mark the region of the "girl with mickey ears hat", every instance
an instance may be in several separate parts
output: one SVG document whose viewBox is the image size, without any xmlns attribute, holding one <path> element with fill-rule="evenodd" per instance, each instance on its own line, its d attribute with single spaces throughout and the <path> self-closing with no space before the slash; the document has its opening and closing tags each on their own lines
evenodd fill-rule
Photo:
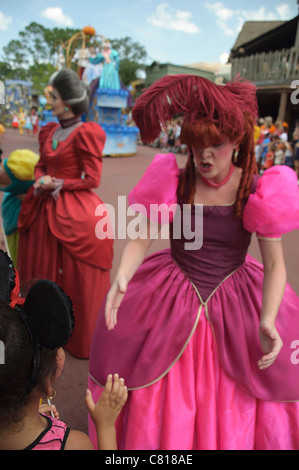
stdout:
<svg viewBox="0 0 299 470">
<path fill-rule="evenodd" d="M 25 299 L 20 297 L 18 274 L 7 254 L 0 250 L 0 340 L 4 344 L 5 360 L 0 366 L 0 450 L 93 450 L 94 448 L 88 436 L 80 431 L 71 430 L 60 418 L 55 408 L 40 406 L 41 396 L 55 395 L 54 384 L 62 370 L 64 362 L 64 352 L 62 348 L 68 341 L 72 333 L 74 325 L 73 307 L 70 299 L 56 283 L 46 280 L 37 281 L 30 289 Z M 127 398 L 127 390 L 122 379 L 109 373 L 102 398 L 95 404 L 88 389 L 86 395 L 86 406 L 98 430 L 98 448 L 104 450 L 117 450 L 114 423 Z M 54 411 L 52 417 L 47 415 L 46 411 Z"/>
<path fill-rule="evenodd" d="M 120 449 L 205 450 L 299 449 L 299 396 L 299 374 L 293 347 L 299 331 L 299 298 L 286 282 L 286 272 L 283 255 L 281 234 L 299 228 L 299 197 L 296 174 L 285 166 L 276 166 L 267 170 L 261 178 L 257 174 L 253 135 L 257 109 L 255 86 L 239 79 L 221 86 L 201 77 L 186 75 L 163 77 L 140 96 L 133 110 L 133 118 L 139 128 L 143 142 L 152 142 L 174 116 L 183 115 L 181 142 L 188 146 L 189 154 L 185 167 L 180 170 L 174 154 L 157 155 L 129 196 L 129 203 L 144 207 L 144 226 L 152 233 L 152 204 L 176 205 L 177 210 L 170 224 L 170 248 L 144 258 L 152 240 L 146 237 L 130 241 L 126 247 L 115 279 L 107 297 L 106 307 L 101 310 L 91 350 L 89 386 L 96 400 L 100 395 L 107 370 L 118 370 L 125 378 L 130 394 L 123 417 L 117 421 L 117 430 Z M 176 226 L 188 227 L 184 217 L 191 217 L 191 228 L 203 227 L 202 245 L 185 250 L 185 244 L 190 241 L 189 233 L 183 230 L 179 238 L 175 232 Z M 247 254 L 253 232 L 257 234 L 263 261 L 263 266 Z M 94 430 L 91 422 L 90 435 L 94 440 Z M 201 217 L 202 224 L 197 224 L 197 217 Z"/>
</svg>

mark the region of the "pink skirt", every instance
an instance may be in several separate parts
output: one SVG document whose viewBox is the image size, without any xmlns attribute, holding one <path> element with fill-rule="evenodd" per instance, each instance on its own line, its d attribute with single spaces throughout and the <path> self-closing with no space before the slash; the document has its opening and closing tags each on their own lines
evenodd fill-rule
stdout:
<svg viewBox="0 0 299 470">
<path fill-rule="evenodd" d="M 129 399 L 117 422 L 117 437 L 119 450 L 287 450 L 299 450 L 299 404 L 262 401 L 256 399 L 241 389 L 230 379 L 219 365 L 212 332 L 207 320 L 202 316 L 197 329 L 180 359 L 163 379 L 146 388 L 129 392 Z M 89 387 L 96 402 L 103 390 L 89 377 Z M 95 447 L 97 441 L 93 423 L 89 420 L 90 437 Z"/>
<path fill-rule="evenodd" d="M 263 275 L 261 266 L 248 256 L 245 264 L 220 285 L 208 304 L 208 318 L 203 307 L 193 333 L 182 352 L 160 378 L 145 387 L 129 391 L 129 398 L 116 423 L 118 446 L 119 450 L 299 450 L 299 403 L 260 399 L 244 389 L 243 384 L 233 379 L 233 364 L 239 364 L 239 357 L 232 358 L 232 352 L 237 350 L 239 344 L 240 356 L 244 361 L 244 371 L 237 370 L 236 377 L 245 376 L 245 385 L 250 368 L 254 368 L 261 351 L 249 362 L 257 333 L 258 317 L 252 309 L 259 310 Z M 170 304 L 178 316 L 179 308 L 168 298 L 168 312 L 160 298 L 161 311 L 156 312 L 160 296 L 165 295 L 164 288 L 169 287 L 169 297 L 176 299 L 180 296 L 175 286 L 176 278 L 181 292 L 189 296 L 189 306 L 185 298 L 181 300 L 180 310 L 194 308 L 196 294 L 189 281 L 171 259 L 169 252 L 165 251 L 147 259 L 131 282 L 118 314 L 120 320 L 123 313 L 124 325 L 117 324 L 119 337 L 131 323 L 131 342 L 134 342 L 134 328 L 138 332 L 138 324 L 143 325 L 149 323 L 153 316 L 171 318 L 169 308 Z M 298 318 L 290 323 L 289 315 L 298 317 L 299 299 L 288 285 L 279 314 L 290 328 L 297 328 Z M 103 390 L 95 378 L 94 369 L 89 378 L 89 386 L 96 402 Z M 142 279 L 144 292 L 148 294 L 143 300 L 144 311 L 140 307 L 133 309 L 134 301 Z M 259 385 L 253 375 L 248 382 L 252 382 L 256 391 L 264 394 L 265 384 Z M 91 355 L 91 368 L 94 364 L 96 354 L 105 354 L 99 345 Z M 161 348 L 166 344 L 167 331 L 171 337 L 171 327 L 165 329 L 162 335 Z M 96 447 L 96 436 L 94 426 L 90 421 L 90 437 Z M 119 359 L 126 347 L 119 342 L 115 341 Z M 215 328 L 211 326 L 211 316 L 215 318 L 215 312 L 220 315 Z M 291 366 L 293 374 L 299 374 L 299 364 Z M 160 362 L 164 358 L 169 347 L 161 351 Z M 101 338 L 94 337 L 94 344 L 101 344 Z M 283 381 L 278 388 L 283 389 L 286 385 Z M 115 369 L 109 372 L 117 372 L 117 355 Z M 234 327 L 234 334 L 226 333 Z M 158 275 L 152 274 L 156 266 Z M 143 358 L 148 353 L 141 350 Z M 216 346 L 215 332 L 219 339 Z M 131 344 L 127 339 L 127 349 Z M 282 371 L 278 365 L 278 374 Z"/>
</svg>

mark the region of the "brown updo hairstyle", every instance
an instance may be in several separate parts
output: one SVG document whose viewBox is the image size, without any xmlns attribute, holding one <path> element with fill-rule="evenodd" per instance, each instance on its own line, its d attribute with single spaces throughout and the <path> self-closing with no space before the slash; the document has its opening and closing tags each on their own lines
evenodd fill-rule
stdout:
<svg viewBox="0 0 299 470">
<path fill-rule="evenodd" d="M 234 206 L 234 213 L 237 218 L 241 218 L 244 204 L 250 193 L 252 183 L 253 175 L 257 173 L 257 167 L 255 155 L 255 148 L 253 135 L 254 131 L 254 118 L 249 114 L 244 114 L 244 127 L 242 133 L 237 132 L 233 134 L 220 133 L 215 123 L 200 120 L 185 118 L 182 126 L 180 138 L 181 143 L 187 145 L 189 152 L 188 160 L 180 181 L 178 190 L 180 195 L 185 195 L 189 204 L 193 205 L 196 186 L 196 171 L 192 149 L 198 145 L 203 148 L 219 144 L 223 141 L 224 136 L 232 142 L 236 142 L 239 147 L 237 160 L 232 162 L 238 167 L 242 168 L 242 174 Z"/>
<path fill-rule="evenodd" d="M 53 86 L 58 92 L 63 102 L 69 105 L 75 115 L 79 115 L 84 113 L 88 110 L 89 104 L 89 98 L 91 93 L 91 89 L 85 83 L 81 81 L 78 75 L 71 69 L 66 68 L 54 73 L 50 78 L 49 85 Z"/>
</svg>

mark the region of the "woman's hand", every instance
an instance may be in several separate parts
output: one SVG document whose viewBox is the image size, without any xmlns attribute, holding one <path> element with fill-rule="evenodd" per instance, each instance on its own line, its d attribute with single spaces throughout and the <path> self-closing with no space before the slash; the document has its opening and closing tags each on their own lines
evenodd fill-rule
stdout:
<svg viewBox="0 0 299 470">
<path fill-rule="evenodd" d="M 259 329 L 259 336 L 260 342 L 264 355 L 258 362 L 258 367 L 263 370 L 273 364 L 283 345 L 281 338 L 275 326 L 275 322 L 283 296 L 286 284 L 286 270 L 284 260 L 282 243 L 281 239 L 274 238 L 270 241 L 261 237 L 259 240 L 264 268 L 263 293 L 263 298 Z"/>
<path fill-rule="evenodd" d="M 108 330 L 112 330 L 115 326 L 117 322 L 117 315 L 118 309 L 126 292 L 127 288 L 127 282 L 124 276 L 118 275 L 114 281 L 111 287 L 107 296 L 105 310 L 105 315 L 106 323 Z"/>
<path fill-rule="evenodd" d="M 281 338 L 274 324 L 270 322 L 262 321 L 259 326 L 259 334 L 260 342 L 264 355 L 258 362 L 259 369 L 264 369 L 272 365 L 279 353 L 283 345 Z"/>
<path fill-rule="evenodd" d="M 54 189 L 54 182 L 56 178 L 49 175 L 45 175 L 41 177 L 34 183 L 34 188 L 43 190 L 50 190 Z"/>
</svg>

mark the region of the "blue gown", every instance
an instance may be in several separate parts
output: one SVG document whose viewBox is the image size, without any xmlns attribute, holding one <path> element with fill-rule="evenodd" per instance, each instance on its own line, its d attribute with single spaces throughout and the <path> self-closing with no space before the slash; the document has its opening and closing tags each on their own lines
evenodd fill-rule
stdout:
<svg viewBox="0 0 299 470">
<path fill-rule="evenodd" d="M 111 89 L 118 90 L 120 89 L 119 70 L 119 56 L 117 51 L 112 48 L 109 55 L 111 62 L 109 63 L 105 62 L 105 58 L 102 53 L 98 54 L 95 58 L 89 58 L 89 62 L 95 65 L 103 62 L 103 68 L 100 79 L 99 84 L 99 89 Z"/>
</svg>

